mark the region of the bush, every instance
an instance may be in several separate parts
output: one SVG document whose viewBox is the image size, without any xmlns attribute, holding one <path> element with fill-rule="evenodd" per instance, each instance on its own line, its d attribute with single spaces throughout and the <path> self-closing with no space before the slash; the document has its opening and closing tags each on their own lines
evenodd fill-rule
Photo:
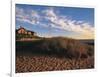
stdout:
<svg viewBox="0 0 100 77">
<path fill-rule="evenodd" d="M 23 49 L 24 53 L 26 51 L 29 53 L 30 52 L 34 54 L 35 53 L 40 54 L 44 54 L 53 55 L 65 57 L 72 58 L 87 58 L 89 56 L 93 56 L 94 52 L 93 48 L 94 50 L 93 46 L 92 46 L 85 44 L 79 42 L 79 41 L 73 39 L 58 37 L 54 37 L 56 38 L 48 38 L 42 39 L 38 41 L 30 42 L 25 42 L 27 43 L 23 42 L 21 43 L 20 41 L 20 47 L 18 47 L 18 42 L 17 45 L 17 51 L 21 51 L 21 53 Z M 22 44 L 22 48 L 21 46 Z"/>
</svg>

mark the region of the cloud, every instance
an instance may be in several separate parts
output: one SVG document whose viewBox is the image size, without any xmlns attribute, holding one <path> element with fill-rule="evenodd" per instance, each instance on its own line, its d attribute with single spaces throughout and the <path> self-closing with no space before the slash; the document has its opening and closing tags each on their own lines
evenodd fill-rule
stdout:
<svg viewBox="0 0 100 77">
<path fill-rule="evenodd" d="M 20 15 L 24 14 L 24 10 L 21 8 L 16 7 L 15 10 L 16 8 L 16 15 Z"/>
<path fill-rule="evenodd" d="M 44 14 L 45 12 L 46 16 L 45 18 L 51 22 L 51 26 L 52 28 L 56 28 L 67 31 L 73 32 L 77 34 L 78 34 L 79 37 L 80 35 L 79 39 L 80 37 L 84 38 L 82 37 L 87 38 L 94 38 L 94 27 L 88 23 L 87 22 L 74 20 L 69 19 L 65 16 L 66 17 L 59 15 L 57 15 L 53 9 L 47 9 L 49 10 L 45 10 Z"/>
<path fill-rule="evenodd" d="M 20 21 L 21 22 L 26 22 L 33 25 L 36 24 L 40 23 L 39 22 L 38 19 L 39 21 L 39 16 L 37 12 L 32 10 L 29 11 L 28 9 L 29 13 L 27 13 L 27 10 L 20 8 L 16 7 L 16 20 Z"/>
</svg>

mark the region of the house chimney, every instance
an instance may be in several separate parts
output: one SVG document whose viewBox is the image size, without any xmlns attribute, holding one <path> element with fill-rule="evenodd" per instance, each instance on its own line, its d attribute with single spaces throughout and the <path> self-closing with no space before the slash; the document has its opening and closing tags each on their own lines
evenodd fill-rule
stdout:
<svg viewBox="0 0 100 77">
<path fill-rule="evenodd" d="M 21 26 L 20 27 L 21 29 Z"/>
<path fill-rule="evenodd" d="M 21 25 L 20 28 L 23 28 Z"/>
</svg>

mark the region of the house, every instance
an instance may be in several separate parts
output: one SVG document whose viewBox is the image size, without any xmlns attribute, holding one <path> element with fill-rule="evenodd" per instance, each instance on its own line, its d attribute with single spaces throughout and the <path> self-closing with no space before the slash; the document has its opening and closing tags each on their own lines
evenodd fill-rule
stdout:
<svg viewBox="0 0 100 77">
<path fill-rule="evenodd" d="M 24 27 L 20 26 L 20 28 L 16 30 L 16 34 L 23 34 L 36 36 L 36 33 L 32 31 L 28 30 L 27 31 Z"/>
</svg>

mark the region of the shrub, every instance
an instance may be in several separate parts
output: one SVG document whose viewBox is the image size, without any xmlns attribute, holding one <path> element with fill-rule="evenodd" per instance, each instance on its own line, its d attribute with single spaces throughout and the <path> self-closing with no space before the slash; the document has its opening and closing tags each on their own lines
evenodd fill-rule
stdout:
<svg viewBox="0 0 100 77">
<path fill-rule="evenodd" d="M 60 37 L 57 37 L 53 38 L 47 38 L 39 40 L 40 41 L 28 42 L 23 44 L 23 41 L 22 44 L 23 45 L 22 48 L 20 44 L 20 48 L 17 47 L 17 50 L 20 51 L 24 50 L 24 52 L 27 51 L 29 52 L 27 53 L 32 52 L 34 54 L 35 53 L 40 54 L 44 54 L 53 55 L 65 57 L 72 58 L 88 58 L 86 57 L 91 56 L 95 53 L 94 52 L 93 48 L 94 50 L 93 46 L 92 46 L 85 44 L 79 42 L 79 41 L 72 39 Z M 21 44 L 21 42 L 19 43 Z"/>
</svg>

